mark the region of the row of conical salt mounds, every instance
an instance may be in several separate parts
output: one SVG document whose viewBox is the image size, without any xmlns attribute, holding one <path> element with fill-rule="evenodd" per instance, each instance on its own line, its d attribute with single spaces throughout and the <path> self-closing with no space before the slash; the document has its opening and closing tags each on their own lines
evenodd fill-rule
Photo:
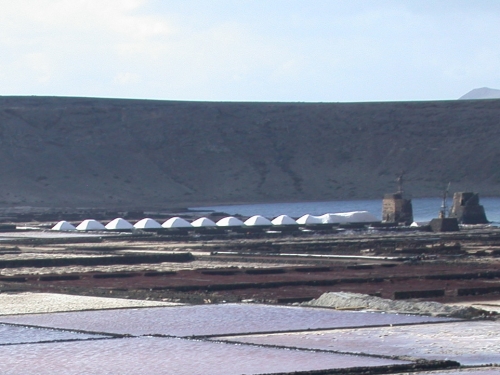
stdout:
<svg viewBox="0 0 500 375">
<path fill-rule="evenodd" d="M 133 224 L 122 218 L 117 218 L 105 225 L 95 220 L 91 219 L 83 220 L 77 227 L 66 221 L 60 221 L 51 229 L 58 231 L 129 231 L 135 229 L 151 230 L 160 229 L 218 228 L 257 227 L 290 226 L 300 226 L 328 224 L 367 223 L 377 222 L 379 220 L 367 211 L 356 211 L 346 213 L 326 214 L 319 216 L 315 216 L 307 214 L 295 220 L 286 215 L 281 215 L 271 220 L 259 215 L 252 216 L 244 222 L 237 218 L 232 216 L 223 218 L 216 222 L 204 217 L 199 218 L 190 223 L 184 219 L 179 217 L 173 217 L 167 220 L 162 224 L 151 218 L 145 218 Z"/>
</svg>

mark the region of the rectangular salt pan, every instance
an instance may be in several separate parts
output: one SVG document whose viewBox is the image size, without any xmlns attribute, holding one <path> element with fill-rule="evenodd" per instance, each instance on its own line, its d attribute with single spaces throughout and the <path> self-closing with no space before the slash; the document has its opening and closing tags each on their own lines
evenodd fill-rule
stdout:
<svg viewBox="0 0 500 375">
<path fill-rule="evenodd" d="M 125 374 L 130 374 L 225 375 L 274 373 L 368 366 L 380 366 L 407 363 L 407 362 L 375 358 L 306 351 L 289 350 L 242 345 L 226 344 L 192 340 L 165 338 L 142 337 L 105 340 L 13 346 L 0 347 L 0 373 L 7 374 L 41 375 L 46 374 Z"/>
<path fill-rule="evenodd" d="M 0 345 L 41 342 L 67 340 L 80 340 L 100 338 L 105 338 L 106 336 L 87 334 L 75 332 L 61 331 L 49 329 L 42 329 L 29 327 L 0 324 Z"/>
<path fill-rule="evenodd" d="M 353 329 L 349 330 L 343 329 L 328 331 L 321 331 L 306 333 L 290 333 L 246 336 L 240 337 L 226 337 L 223 339 L 237 342 L 305 348 L 390 356 L 409 356 L 431 360 L 453 360 L 465 365 L 500 364 L 500 322 L 478 322 L 462 321 L 464 322 L 407 326 Z"/>
<path fill-rule="evenodd" d="M 184 306 L 175 307 L 132 309 L 124 309 L 108 311 L 89 311 L 0 317 L 0 322 L 4 322 L 96 332 L 138 335 L 157 334 L 176 336 L 196 336 L 300 330 L 411 323 L 435 322 L 446 321 L 446 319 L 420 316 L 355 312 L 346 312 L 315 308 L 235 304 Z"/>
</svg>

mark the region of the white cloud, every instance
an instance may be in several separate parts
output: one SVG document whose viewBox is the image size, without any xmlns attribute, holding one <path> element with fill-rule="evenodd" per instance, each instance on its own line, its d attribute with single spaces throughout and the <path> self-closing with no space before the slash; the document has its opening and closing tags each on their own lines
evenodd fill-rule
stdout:
<svg viewBox="0 0 500 375">
<path fill-rule="evenodd" d="M 141 8 L 148 2 L 144 0 L 24 0 L 8 1 L 0 0 L 0 47 L 4 52 L 0 60 L 3 66 L 10 71 L 8 80 L 3 82 L 4 95 L 19 93 L 24 88 L 24 94 L 43 94 L 51 80 L 59 89 L 66 80 L 68 87 L 59 95 L 67 95 L 73 93 L 77 95 L 104 95 L 99 92 L 93 93 L 87 91 L 86 86 L 97 87 L 91 81 L 98 81 L 122 84 L 126 82 L 138 82 L 139 73 L 119 73 L 127 70 L 127 54 L 123 55 L 123 50 L 138 51 L 149 54 L 156 39 L 168 37 L 171 32 L 169 23 L 165 18 L 140 13 Z M 80 77 L 80 83 L 75 77 Z"/>
<path fill-rule="evenodd" d="M 115 75 L 114 82 L 124 85 L 139 83 L 141 80 L 139 75 L 129 72 L 123 72 Z"/>
<path fill-rule="evenodd" d="M 49 82 L 52 76 L 53 72 L 52 65 L 49 58 L 43 53 L 29 53 L 23 56 L 23 62 L 22 67 L 32 72 L 33 74 L 33 79 L 37 82 L 43 84 Z"/>
<path fill-rule="evenodd" d="M 483 3 L 478 8 L 458 0 L 443 0 L 436 6 L 434 1 L 420 0 L 409 1 L 381 0 L 353 4 L 347 0 L 261 0 L 215 1 L 208 4 L 205 0 L 17 0 L 0 0 L 0 96 L 13 94 L 109 96 L 197 100 L 316 100 L 322 101 L 431 99 L 457 97 L 480 84 L 500 88 L 500 55 L 497 47 L 500 43 L 500 15 Z M 447 4 L 453 11 L 443 12 Z"/>
</svg>

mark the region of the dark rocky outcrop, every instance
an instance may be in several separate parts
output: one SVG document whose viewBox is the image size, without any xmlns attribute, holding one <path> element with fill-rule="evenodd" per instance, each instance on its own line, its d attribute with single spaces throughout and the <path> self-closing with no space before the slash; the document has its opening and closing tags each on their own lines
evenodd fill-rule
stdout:
<svg viewBox="0 0 500 375">
<path fill-rule="evenodd" d="M 500 100 L 373 103 L 245 103 L 187 102 L 78 98 L 31 97 L 0 97 L 0 206 L 105 207 L 170 207 L 237 202 L 258 202 L 378 198 L 394 190 L 396 174 L 405 169 L 406 191 L 414 197 L 438 196 L 450 180 L 455 190 L 474 190 L 484 196 L 500 194 Z"/>
</svg>

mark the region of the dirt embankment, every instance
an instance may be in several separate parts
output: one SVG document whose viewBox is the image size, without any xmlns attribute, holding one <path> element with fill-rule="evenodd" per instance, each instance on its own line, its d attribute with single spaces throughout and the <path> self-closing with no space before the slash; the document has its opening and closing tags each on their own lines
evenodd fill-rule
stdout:
<svg viewBox="0 0 500 375">
<path fill-rule="evenodd" d="M 445 305 L 437 302 L 427 301 L 422 301 L 418 302 L 412 301 L 396 301 L 363 294 L 340 292 L 324 293 L 318 298 L 302 304 L 306 306 L 329 307 L 337 309 L 359 309 L 380 311 L 396 313 L 417 314 L 452 317 L 468 319 L 478 317 L 486 316 L 490 314 L 485 311 L 468 306 L 463 306 Z"/>
<path fill-rule="evenodd" d="M 497 195 L 500 191 L 500 152 L 497 147 L 500 137 L 500 100 L 378 103 L 218 103 L 35 97 L 1 97 L 0 106 L 0 206 L 85 207 L 165 207 L 240 202 L 258 202 L 379 198 L 385 193 L 395 190 L 395 177 L 403 168 L 407 173 L 407 191 L 415 196 L 439 196 L 448 181 L 452 181 L 454 190 L 474 190 L 483 195 Z"/>
</svg>

